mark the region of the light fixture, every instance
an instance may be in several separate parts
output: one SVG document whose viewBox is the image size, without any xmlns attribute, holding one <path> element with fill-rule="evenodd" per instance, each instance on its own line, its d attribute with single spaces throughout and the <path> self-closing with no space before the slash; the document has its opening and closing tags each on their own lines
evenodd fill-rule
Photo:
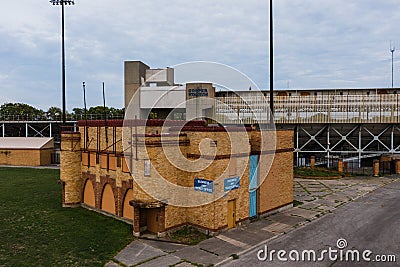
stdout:
<svg viewBox="0 0 400 267">
<path fill-rule="evenodd" d="M 50 0 L 50 2 L 54 5 L 61 5 L 62 7 L 62 14 L 61 18 L 62 26 L 62 125 L 65 126 L 66 122 L 66 88 L 65 81 L 66 77 L 65 72 L 65 32 L 64 27 L 65 29 L 64 16 L 64 5 L 75 5 L 74 0 Z"/>
</svg>

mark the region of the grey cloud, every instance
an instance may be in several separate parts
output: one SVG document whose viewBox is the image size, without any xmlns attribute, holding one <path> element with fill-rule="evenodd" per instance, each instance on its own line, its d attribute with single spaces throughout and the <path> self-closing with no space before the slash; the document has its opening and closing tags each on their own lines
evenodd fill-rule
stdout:
<svg viewBox="0 0 400 267">
<path fill-rule="evenodd" d="M 223 63 L 236 68 L 246 74 L 261 88 L 269 88 L 269 47 L 268 43 L 269 19 L 269 1 L 251 0 L 203 0 L 195 1 L 173 0 L 169 1 L 161 0 L 138 1 L 122 0 L 109 1 L 105 0 L 88 1 L 76 0 L 76 6 L 66 6 L 66 28 L 68 109 L 82 105 L 82 81 L 87 81 L 90 105 L 101 105 L 101 82 L 105 81 L 107 86 L 108 104 L 122 107 L 123 99 L 123 60 L 141 60 L 154 67 L 165 67 L 189 61 L 206 60 Z M 292 88 L 386 87 L 390 85 L 390 64 L 389 39 L 395 40 L 399 36 L 400 8 L 395 0 L 380 1 L 364 0 L 275 0 L 275 70 L 276 88 L 286 88 L 288 80 Z M 60 105 L 60 7 L 53 6 L 47 1 L 22 0 L 6 3 L 0 11 L 0 78 L 1 102 L 10 100 L 30 103 L 42 107 Z M 396 53 L 395 67 L 400 66 Z"/>
</svg>

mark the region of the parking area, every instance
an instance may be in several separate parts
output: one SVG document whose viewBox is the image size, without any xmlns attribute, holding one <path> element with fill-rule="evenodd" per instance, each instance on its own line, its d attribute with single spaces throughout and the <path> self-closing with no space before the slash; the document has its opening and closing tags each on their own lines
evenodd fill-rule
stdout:
<svg viewBox="0 0 400 267">
<path fill-rule="evenodd" d="M 395 175 L 388 177 L 355 177 L 332 180 L 321 180 L 299 179 L 296 178 L 294 184 L 294 196 L 296 207 L 292 209 L 292 214 L 296 210 L 303 209 L 315 212 L 317 214 L 321 215 L 362 196 L 382 186 L 391 182 L 395 179 Z"/>
</svg>

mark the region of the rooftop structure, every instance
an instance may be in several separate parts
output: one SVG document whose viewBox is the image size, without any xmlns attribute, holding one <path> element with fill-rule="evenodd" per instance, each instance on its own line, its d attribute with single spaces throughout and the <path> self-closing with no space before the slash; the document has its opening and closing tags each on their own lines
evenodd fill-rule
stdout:
<svg viewBox="0 0 400 267">
<path fill-rule="evenodd" d="M 54 142 L 53 138 L 23 137 L 0 137 L 0 165 L 25 166 L 38 166 L 47 165 L 51 164 L 52 155 L 54 148 Z"/>
</svg>

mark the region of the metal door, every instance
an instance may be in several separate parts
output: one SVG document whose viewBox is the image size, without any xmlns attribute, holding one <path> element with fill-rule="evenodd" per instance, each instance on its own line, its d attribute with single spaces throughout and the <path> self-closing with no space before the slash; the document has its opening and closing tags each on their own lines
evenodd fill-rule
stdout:
<svg viewBox="0 0 400 267">
<path fill-rule="evenodd" d="M 147 220 L 147 230 L 152 233 L 158 233 L 159 231 L 159 226 L 158 228 L 159 222 L 158 223 L 159 217 L 159 212 L 160 208 L 152 208 L 146 210 Z"/>
<path fill-rule="evenodd" d="M 249 216 L 250 218 L 258 216 L 257 215 L 257 198 L 258 178 L 258 155 L 251 155 L 250 158 L 250 177 L 249 190 L 250 194 L 249 201 Z"/>
<path fill-rule="evenodd" d="M 232 200 L 228 201 L 228 228 L 234 228 L 236 225 L 236 200 Z"/>
</svg>

